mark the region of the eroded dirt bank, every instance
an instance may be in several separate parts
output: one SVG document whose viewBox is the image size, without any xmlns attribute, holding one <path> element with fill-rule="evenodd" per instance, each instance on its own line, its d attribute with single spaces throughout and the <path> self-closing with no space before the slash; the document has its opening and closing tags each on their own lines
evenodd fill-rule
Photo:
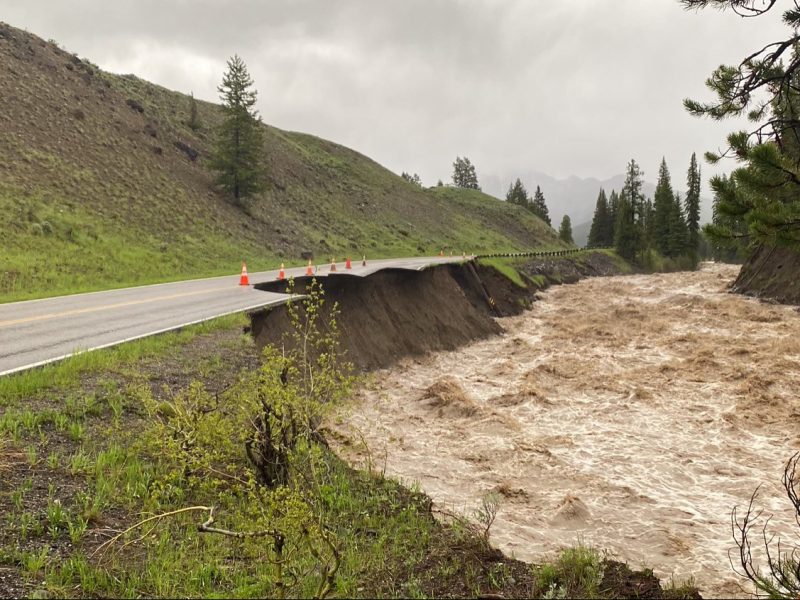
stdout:
<svg viewBox="0 0 800 600">
<path fill-rule="evenodd" d="M 585 279 L 573 286 L 552 287 L 528 313 L 500 320 L 505 334 L 475 342 L 458 350 L 405 360 L 391 369 L 379 371 L 339 428 L 342 434 L 368 443 L 374 464 L 406 482 L 417 480 L 438 505 L 471 513 L 486 492 L 497 489 L 504 499 L 491 539 L 501 550 L 531 562 L 579 539 L 611 551 L 634 566 L 651 566 L 661 578 L 695 576 L 703 594 L 714 596 L 742 595 L 729 563 L 731 507 L 744 504 L 755 487 L 763 482 L 762 505 L 775 512 L 774 527 L 793 532 L 779 483 L 783 463 L 799 445 L 800 404 L 795 393 L 800 383 L 800 316 L 793 307 L 767 305 L 726 291 L 738 267 L 706 264 L 699 272 Z M 358 441 L 339 449 L 357 463 L 366 457 Z"/>
<path fill-rule="evenodd" d="M 392 365 L 402 358 L 421 356 L 431 351 L 452 350 L 474 341 L 499 334 L 503 330 L 496 317 L 520 314 L 534 302 L 537 292 L 553 284 L 572 283 L 586 276 L 617 273 L 619 268 L 607 254 L 587 253 L 574 257 L 531 260 L 520 269 L 529 276 L 527 289 L 520 288 L 490 266 L 469 262 L 459 265 L 445 265 L 421 271 L 393 270 L 380 271 L 364 279 L 344 274 L 322 279 L 326 297 L 326 311 L 335 301 L 339 307 L 340 342 L 349 360 L 362 372 Z M 290 326 L 285 306 L 251 315 L 253 335 L 258 345 L 280 344 Z M 256 286 L 260 289 L 284 292 L 288 282 L 273 282 Z M 295 291 L 302 293 L 310 282 L 305 277 L 295 281 Z"/>
<path fill-rule="evenodd" d="M 338 324 L 341 332 L 340 341 L 348 359 L 360 370 L 368 370 L 389 365 L 406 356 L 418 356 L 432 350 L 446 350 L 458 348 L 474 340 L 497 334 L 501 331 L 500 325 L 491 318 L 491 308 L 479 280 L 461 266 L 443 266 L 419 272 L 394 270 L 381 271 L 366 278 L 343 275 L 323 279 L 327 311 L 335 301 L 339 307 Z M 286 309 L 279 307 L 268 312 L 254 315 L 252 319 L 253 334 L 259 347 L 270 343 L 280 346 L 284 333 L 291 328 Z M 307 281 L 299 280 L 295 289 L 303 293 Z M 273 288 L 282 289 L 286 284 L 272 284 Z"/>
<path fill-rule="evenodd" d="M 788 304 L 800 304 L 800 252 L 786 248 L 778 248 L 766 246 L 761 246 L 746 261 L 734 283 L 732 288 L 735 292 L 760 298 L 769 299 Z"/>
</svg>

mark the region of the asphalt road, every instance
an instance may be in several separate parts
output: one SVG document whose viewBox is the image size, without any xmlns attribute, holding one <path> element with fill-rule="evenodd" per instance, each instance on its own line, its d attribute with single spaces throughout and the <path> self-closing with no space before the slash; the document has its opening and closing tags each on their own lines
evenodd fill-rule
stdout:
<svg viewBox="0 0 800 600">
<path fill-rule="evenodd" d="M 4 304 L 0 304 L 0 376 L 59 360 L 79 352 L 102 348 L 167 331 L 221 316 L 288 302 L 288 295 L 255 290 L 253 284 L 275 280 L 278 274 L 276 270 L 249 274 L 250 286 L 239 286 L 239 275 L 144 286 Z M 344 263 L 338 263 L 335 276 L 347 275 L 363 277 L 383 269 L 420 270 L 432 265 L 462 261 L 462 257 L 432 257 L 368 261 L 366 268 L 360 261 L 353 262 L 353 270 L 344 270 Z M 303 268 L 286 269 L 286 276 L 304 276 L 307 270 Z M 331 276 L 329 264 L 317 267 L 317 277 Z"/>
</svg>

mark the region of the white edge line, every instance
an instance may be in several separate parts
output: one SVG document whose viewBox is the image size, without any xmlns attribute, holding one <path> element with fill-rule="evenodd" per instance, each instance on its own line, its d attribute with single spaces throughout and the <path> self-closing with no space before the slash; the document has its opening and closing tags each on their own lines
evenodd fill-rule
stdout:
<svg viewBox="0 0 800 600">
<path fill-rule="evenodd" d="M 221 275 L 202 278 L 181 280 L 167 281 L 157 283 L 115 288 L 68 294 L 8 302 L 0 302 L 0 307 L 5 305 L 33 303 L 50 300 L 54 300 L 78 296 L 86 296 L 128 290 L 136 290 L 160 286 L 167 286 L 172 285 L 215 280 L 232 279 L 239 277 L 238 273 L 237 274 Z M 278 274 L 279 269 L 256 272 L 249 274 L 250 278 L 257 279 L 266 275 Z M 407 259 L 387 258 L 385 259 L 374 259 L 374 262 L 381 263 L 388 261 L 401 260 L 420 260 L 415 258 Z M 302 266 L 290 267 L 285 270 L 302 270 Z M 271 280 L 255 282 L 250 286 L 265 283 L 269 283 Z M 414 267 L 388 267 L 391 268 L 405 268 L 412 271 Z M 429 263 L 429 267 L 435 264 L 447 264 L 438 262 L 436 263 Z M 457 258 L 455 257 L 429 257 L 432 258 Z M 1 376 L 10 372 L 0 372 Z M 323 277 L 326 273 L 318 273 Z M 324 266 L 324 263 L 322 263 L 316 266 Z M 419 257 L 423 260 L 427 257 Z M 299 275 L 298 278 L 306 275 Z"/>
<path fill-rule="evenodd" d="M 86 349 L 82 349 L 56 357 L 0 372 L 0 377 L 32 369 L 52 363 L 57 362 L 76 355 L 110 347 L 171 331 L 221 317 L 258 308 L 279 304 L 285 304 L 295 299 L 305 297 L 300 294 L 288 297 L 233 310 L 226 312 L 146 333 Z M 464 258 L 456 260 L 448 260 L 429 262 L 417 267 L 407 266 L 387 267 L 405 270 L 414 270 L 421 271 L 432 266 L 444 264 L 452 264 L 464 261 Z M 233 276 L 217 276 L 209 278 L 152 284 L 119 289 L 133 289 L 160 286 L 178 283 L 185 283 L 191 281 L 203 281 L 227 278 Z M 73 296 L 77 294 L 68 294 L 68 295 L 36 299 L 20 302 L 35 302 Z M 372 272 L 355 274 L 362 277 L 366 277 L 384 269 L 379 268 Z M 117 290 L 103 290 L 76 295 L 88 295 L 104 293 Z M 436 257 L 435 258 L 455 259 L 458 257 Z M 374 262 L 381 260 L 396 260 L 394 259 L 379 259 Z"/>
<path fill-rule="evenodd" d="M 302 295 L 295 295 L 272 300 L 265 303 L 261 303 L 217 314 L 207 317 L 141 334 L 105 344 L 85 349 L 81 349 L 56 357 L 30 364 L 14 368 L 6 371 L 0 372 L 0 377 L 32 369 L 52 363 L 57 362 L 76 355 L 111 347 L 125 343 L 179 329 L 232 314 L 269 306 L 286 304 L 292 301 L 305 297 Z"/>
</svg>

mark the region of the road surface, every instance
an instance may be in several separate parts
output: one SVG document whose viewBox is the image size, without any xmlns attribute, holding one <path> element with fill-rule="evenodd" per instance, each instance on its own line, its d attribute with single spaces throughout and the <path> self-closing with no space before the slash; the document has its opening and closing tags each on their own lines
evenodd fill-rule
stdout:
<svg viewBox="0 0 800 600">
<path fill-rule="evenodd" d="M 59 360 L 79 352 L 103 348 L 229 314 L 286 303 L 289 295 L 255 290 L 252 285 L 276 280 L 278 270 L 250 274 L 250 286 L 239 286 L 239 275 L 152 285 L 4 304 L 0 304 L 0 376 Z M 462 257 L 432 257 L 367 261 L 367 266 L 362 266 L 360 261 L 354 262 L 352 270 L 344 270 L 344 263 L 338 263 L 336 275 L 366 276 L 382 269 L 420 270 L 436 264 L 462 262 Z M 286 276 L 305 276 L 306 267 L 286 269 Z M 321 277 L 330 276 L 330 265 L 318 266 L 316 276 Z"/>
</svg>

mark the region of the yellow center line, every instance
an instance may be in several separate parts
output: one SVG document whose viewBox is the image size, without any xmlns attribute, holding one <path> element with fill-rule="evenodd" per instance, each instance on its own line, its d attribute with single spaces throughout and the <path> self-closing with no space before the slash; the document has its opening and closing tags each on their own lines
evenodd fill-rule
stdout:
<svg viewBox="0 0 800 600">
<path fill-rule="evenodd" d="M 191 292 L 187 292 L 162 296 L 146 299 L 125 302 L 85 308 L 28 317 L 4 321 L 0 321 L 0 327 L 15 325 L 76 315 L 138 305 L 160 301 L 192 296 L 204 294 L 225 289 L 232 289 L 229 285 Z"/>
</svg>

